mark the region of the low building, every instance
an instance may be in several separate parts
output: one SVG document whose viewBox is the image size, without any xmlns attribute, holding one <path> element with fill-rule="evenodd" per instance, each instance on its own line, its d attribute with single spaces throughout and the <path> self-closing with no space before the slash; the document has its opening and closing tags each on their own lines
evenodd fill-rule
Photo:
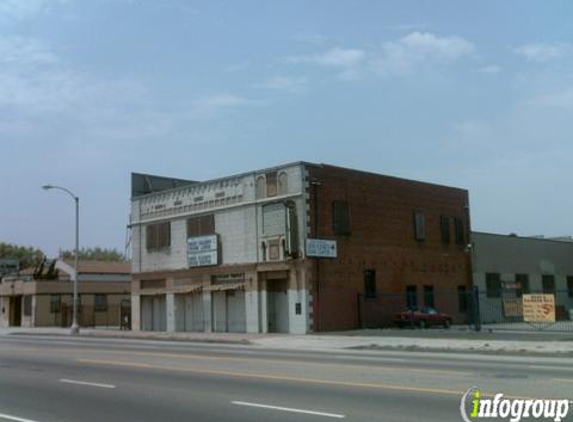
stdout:
<svg viewBox="0 0 573 422">
<path fill-rule="evenodd" d="M 303 333 L 389 324 L 392 312 L 401 311 L 407 306 L 435 306 L 446 309 L 461 320 L 466 312 L 465 297 L 471 286 L 470 258 L 467 249 L 469 226 L 469 204 L 466 190 L 413 181 L 327 165 L 298 162 L 207 181 L 198 182 L 139 174 L 132 174 L 131 222 L 132 266 L 132 325 L 134 330 L 188 331 L 269 332 Z"/>
<path fill-rule="evenodd" d="M 480 311 L 483 323 L 516 322 L 523 321 L 522 297 L 524 294 L 537 293 L 554 295 L 555 317 L 557 321 L 573 319 L 573 247 L 573 243 L 566 237 L 558 239 L 539 237 L 520 237 L 522 236 L 474 232 L 472 236 L 473 244 L 473 281 L 480 291 Z"/>
<path fill-rule="evenodd" d="M 73 289 L 72 277 L 74 273 L 73 265 L 64 261 L 56 261 L 57 274 L 56 279 L 44 279 L 36 274 L 35 269 L 26 269 L 16 274 L 5 276 L 0 284 L 0 326 L 5 327 L 13 326 L 32 327 L 67 327 L 71 325 L 72 319 Z M 78 324 L 83 327 L 113 327 L 128 326 L 130 317 L 131 265 L 127 263 L 88 261 L 80 261 L 78 275 Z"/>
</svg>

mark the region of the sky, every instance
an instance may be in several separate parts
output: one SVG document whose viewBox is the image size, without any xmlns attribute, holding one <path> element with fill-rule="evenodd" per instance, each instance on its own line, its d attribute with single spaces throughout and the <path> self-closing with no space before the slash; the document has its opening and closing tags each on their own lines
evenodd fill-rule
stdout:
<svg viewBox="0 0 573 422">
<path fill-rule="evenodd" d="M 40 247 L 50 256 L 73 247 L 73 201 L 59 191 L 43 191 L 39 186 L 49 183 L 66 187 L 81 198 L 81 245 L 124 249 L 129 218 L 130 172 L 136 171 L 199 181 L 300 160 L 326 163 L 469 189 L 473 230 L 510 234 L 556 236 L 573 234 L 573 129 L 573 1 L 357 1 L 317 0 L 312 1 L 62 0 L 0 0 L 0 241 Z"/>
</svg>

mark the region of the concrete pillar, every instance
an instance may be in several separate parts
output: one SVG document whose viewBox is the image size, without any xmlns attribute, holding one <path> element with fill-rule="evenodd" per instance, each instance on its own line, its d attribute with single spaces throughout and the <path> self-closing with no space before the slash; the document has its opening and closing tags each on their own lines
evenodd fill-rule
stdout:
<svg viewBox="0 0 573 422">
<path fill-rule="evenodd" d="M 175 332 L 175 302 L 173 293 L 166 293 L 166 332 Z"/>
<path fill-rule="evenodd" d="M 31 302 L 31 310 L 30 323 L 30 327 L 35 327 L 36 325 L 36 313 L 37 301 L 37 297 L 36 295 L 32 295 Z"/>
<path fill-rule="evenodd" d="M 267 283 L 266 279 L 259 281 L 259 287 L 260 309 L 260 329 L 262 333 L 268 333 L 268 320 L 267 299 L 267 293 L 266 286 L 267 288 Z"/>
<path fill-rule="evenodd" d="M 258 333 L 260 329 L 260 325 L 259 316 L 260 316 L 258 286 L 257 272 L 253 272 L 251 280 L 247 285 L 245 293 L 246 326 L 246 333 Z"/>
<path fill-rule="evenodd" d="M 203 308 L 204 330 L 207 334 L 208 333 L 212 332 L 213 323 L 212 322 L 212 299 L 210 290 L 203 290 L 202 297 L 203 295 Z"/>
<path fill-rule="evenodd" d="M 9 305 L 9 297 L 3 296 L 5 297 L 0 297 L 0 327 L 8 327 L 9 325 L 10 306 Z"/>
<path fill-rule="evenodd" d="M 141 313 L 140 300 L 141 296 L 138 294 L 131 296 L 131 331 L 141 331 Z"/>
</svg>

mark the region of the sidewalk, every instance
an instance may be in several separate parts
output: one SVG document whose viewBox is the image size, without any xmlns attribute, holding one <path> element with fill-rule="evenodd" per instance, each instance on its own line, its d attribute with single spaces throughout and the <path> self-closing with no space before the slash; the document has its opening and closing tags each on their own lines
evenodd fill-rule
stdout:
<svg viewBox="0 0 573 422">
<path fill-rule="evenodd" d="M 560 334 L 556 333 L 476 333 L 465 331 L 447 330 L 360 330 L 338 333 L 299 335 L 277 334 L 211 333 L 195 333 L 137 332 L 113 330 L 82 329 L 79 337 L 90 338 L 120 338 L 138 340 L 154 340 L 246 345 L 269 349 L 324 351 L 365 350 L 369 351 L 384 350 L 457 352 L 554 355 L 564 357 L 573 356 L 573 333 Z M 3 335 L 32 335 L 69 336 L 69 330 L 57 328 L 11 328 L 0 330 L 0 342 Z"/>
</svg>

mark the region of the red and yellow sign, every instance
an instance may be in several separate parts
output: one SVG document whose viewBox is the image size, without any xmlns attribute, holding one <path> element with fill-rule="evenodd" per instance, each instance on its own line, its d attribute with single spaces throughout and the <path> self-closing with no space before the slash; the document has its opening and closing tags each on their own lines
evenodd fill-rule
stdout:
<svg viewBox="0 0 573 422">
<path fill-rule="evenodd" d="M 555 322 L 555 299 L 553 294 L 523 294 L 523 316 L 525 322 Z"/>
</svg>

